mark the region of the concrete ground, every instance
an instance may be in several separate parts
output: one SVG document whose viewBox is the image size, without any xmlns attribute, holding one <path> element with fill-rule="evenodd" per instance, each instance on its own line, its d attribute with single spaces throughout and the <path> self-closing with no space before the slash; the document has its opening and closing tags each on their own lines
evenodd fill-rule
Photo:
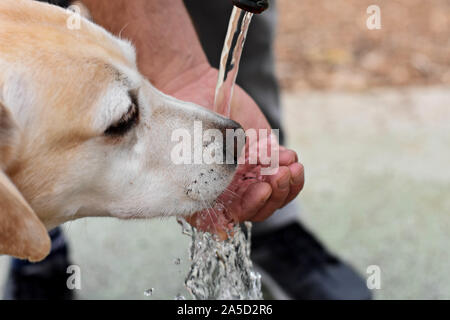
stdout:
<svg viewBox="0 0 450 320">
<path fill-rule="evenodd" d="M 450 235 L 450 88 L 435 87 L 397 90 L 383 89 L 358 93 L 334 92 L 317 92 L 285 95 L 285 117 L 290 139 L 290 146 L 300 152 L 300 157 L 306 168 L 306 186 L 300 198 L 304 211 L 301 218 L 333 251 L 352 263 L 364 276 L 369 265 L 378 265 L 381 270 L 381 289 L 374 292 L 378 299 L 450 299 L 450 262 L 448 246 Z M 125 222 L 108 219 L 87 219 L 66 224 L 64 229 L 69 238 L 74 262 L 81 266 L 82 290 L 77 293 L 80 299 L 173 299 L 177 294 L 188 295 L 183 286 L 183 279 L 188 269 L 188 236 L 181 235 L 180 228 L 174 220 Z M 0 257 L 0 281 L 6 277 L 7 257 Z M 142 292 L 154 287 L 153 296 L 147 297 Z M 181 264 L 174 263 L 177 258 L 181 258 Z"/>
<path fill-rule="evenodd" d="M 365 273 L 368 265 L 378 265 L 381 269 L 381 289 L 376 292 L 377 298 L 384 299 L 450 299 L 450 293 L 450 115 L 450 87 L 444 88 L 412 88 L 405 90 L 377 90 L 360 93 L 312 93 L 287 96 L 285 100 L 287 125 L 290 130 L 290 145 L 300 152 L 300 157 L 306 168 L 306 185 L 301 198 L 305 211 L 303 218 L 330 247 Z"/>
</svg>

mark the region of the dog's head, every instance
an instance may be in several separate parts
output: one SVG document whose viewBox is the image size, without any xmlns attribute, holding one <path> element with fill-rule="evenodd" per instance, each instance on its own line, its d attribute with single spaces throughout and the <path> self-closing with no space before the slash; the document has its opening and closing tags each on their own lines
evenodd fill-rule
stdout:
<svg viewBox="0 0 450 320">
<path fill-rule="evenodd" d="M 112 216 L 122 218 L 144 218 L 168 215 L 189 215 L 212 204 L 230 183 L 236 168 L 235 164 L 179 164 L 172 158 L 180 141 L 173 140 L 173 132 L 182 129 L 195 136 L 195 121 L 202 124 L 201 133 L 209 129 L 238 129 L 236 123 L 198 106 L 176 100 L 156 90 L 137 70 L 135 49 L 127 42 L 114 37 L 103 29 L 83 19 L 79 29 L 71 30 L 67 27 L 68 13 L 56 7 L 25 0 L 1 0 L 0 8 L 0 171 L 0 252 L 34 260 L 42 259 L 50 247 L 44 226 L 48 229 L 69 220 L 87 216 Z M 200 145 L 193 142 L 185 150 L 202 153 L 221 144 L 201 141 Z"/>
</svg>

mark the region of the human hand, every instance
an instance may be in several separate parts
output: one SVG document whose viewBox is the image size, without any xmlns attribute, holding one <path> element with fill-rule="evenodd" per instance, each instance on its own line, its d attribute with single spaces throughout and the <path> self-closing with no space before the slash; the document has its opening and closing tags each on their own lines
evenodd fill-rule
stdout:
<svg viewBox="0 0 450 320">
<path fill-rule="evenodd" d="M 188 221 L 201 230 L 216 233 L 222 238 L 227 238 L 227 232 L 233 224 L 248 221 L 256 222 L 265 220 L 273 214 L 277 209 L 281 208 L 294 199 L 302 189 L 304 184 L 304 168 L 298 161 L 298 157 L 295 151 L 279 146 L 279 169 L 274 175 L 259 177 L 260 165 L 240 164 L 232 182 L 225 192 L 218 198 L 217 205 L 213 208 L 194 214 Z M 217 71 L 208 65 L 200 65 L 180 75 L 163 87 L 162 91 L 179 99 L 192 102 L 213 110 L 215 88 L 218 75 Z M 231 104 L 231 118 L 241 124 L 245 130 L 252 129 L 270 129 L 270 125 L 256 104 L 240 87 L 236 86 Z M 247 150 L 251 146 L 247 145 Z"/>
</svg>

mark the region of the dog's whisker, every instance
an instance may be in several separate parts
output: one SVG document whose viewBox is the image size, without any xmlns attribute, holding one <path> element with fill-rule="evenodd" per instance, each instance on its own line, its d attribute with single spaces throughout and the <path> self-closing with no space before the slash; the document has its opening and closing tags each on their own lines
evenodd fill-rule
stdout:
<svg viewBox="0 0 450 320">
<path fill-rule="evenodd" d="M 226 189 L 225 187 L 225 192 L 227 192 L 231 195 L 239 199 L 242 199 L 242 196 L 233 191 L 227 187 Z"/>
<path fill-rule="evenodd" d="M 204 201 L 203 197 L 200 195 L 201 198 L 203 203 L 204 203 L 205 206 L 206 204 L 206 212 L 207 212 L 213 226 L 216 233 L 217 234 L 218 234 L 218 230 L 215 222 L 209 210 L 210 210 L 209 208 L 213 209 L 208 205 L 209 204 L 205 201 Z M 217 219 L 217 214 L 216 217 Z"/>
</svg>

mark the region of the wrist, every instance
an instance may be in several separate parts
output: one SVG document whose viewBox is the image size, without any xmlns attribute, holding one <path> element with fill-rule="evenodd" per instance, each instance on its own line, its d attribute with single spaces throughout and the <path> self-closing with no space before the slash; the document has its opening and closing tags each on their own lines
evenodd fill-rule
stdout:
<svg viewBox="0 0 450 320">
<path fill-rule="evenodd" d="M 151 81 L 153 85 L 166 94 L 171 95 L 177 98 L 183 98 L 178 96 L 179 92 L 184 92 L 186 88 L 195 83 L 202 78 L 208 78 L 217 80 L 215 75 L 218 71 L 211 67 L 209 63 L 206 61 L 197 61 L 185 64 L 179 67 L 173 66 L 156 72 L 149 67 L 143 66 L 139 68 L 145 77 L 146 77 Z M 211 80 L 210 85 L 214 85 Z"/>
</svg>

